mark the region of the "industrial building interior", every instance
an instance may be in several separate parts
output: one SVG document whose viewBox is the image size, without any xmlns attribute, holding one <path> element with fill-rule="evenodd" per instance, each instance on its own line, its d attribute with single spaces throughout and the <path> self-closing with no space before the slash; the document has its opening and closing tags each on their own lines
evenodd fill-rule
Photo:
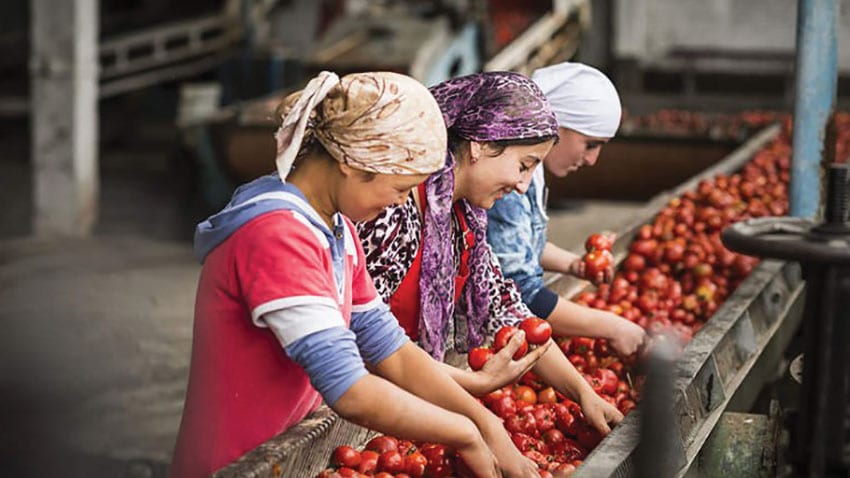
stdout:
<svg viewBox="0 0 850 478">
<path fill-rule="evenodd" d="M 698 201 L 770 162 L 778 188 L 740 198 L 745 221 L 716 230 L 718 263 L 728 257 L 719 297 L 697 322 L 676 329 L 689 337 L 675 357 L 653 356 L 633 372 L 647 380 L 636 409 L 601 442 L 582 447 L 570 470 L 540 476 L 847 476 L 850 471 L 850 358 L 847 353 L 850 336 L 850 222 L 850 3 L 837 0 L 532 0 L 182 0 L 10 0 L 0 6 L 0 197 L 8 206 L 0 210 L 0 317 L 5 329 L 0 347 L 0 473 L 4 476 L 167 477 L 181 419 L 190 366 L 195 298 L 201 266 L 191 253 L 195 225 L 226 205 L 237 186 L 274 170 L 276 103 L 320 72 L 392 71 L 409 75 L 429 87 L 451 78 L 489 70 L 524 73 L 565 61 L 587 63 L 607 74 L 619 92 L 624 114 L 617 135 L 604 148 L 597 164 L 561 178 L 548 176 L 549 241 L 582 255 L 587 235 L 604 230 L 618 233 L 612 253 L 621 271 L 639 241 L 649 239 L 683 200 Z M 329 457 L 340 444 L 362 449 L 376 433 L 341 419 L 327 406 L 220 470 L 214 476 L 295 477 L 376 475 L 318 475 L 335 467 Z M 588 281 L 547 273 L 546 282 L 564 298 L 603 297 Z M 737 253 L 764 258 L 735 273 Z M 692 217 L 685 236 L 694 237 Z M 718 205 L 705 215 L 722 215 Z"/>
</svg>

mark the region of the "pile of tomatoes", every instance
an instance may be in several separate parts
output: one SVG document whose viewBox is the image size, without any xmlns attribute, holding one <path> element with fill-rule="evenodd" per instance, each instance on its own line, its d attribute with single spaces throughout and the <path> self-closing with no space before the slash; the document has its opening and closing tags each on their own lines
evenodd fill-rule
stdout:
<svg viewBox="0 0 850 478">
<path fill-rule="evenodd" d="M 787 214 L 790 159 L 790 121 L 786 121 L 782 133 L 754 156 L 736 175 L 719 175 L 699 183 L 697 188 L 669 201 L 651 223 L 640 227 L 612 281 L 574 297 L 575 302 L 614 313 L 642 326 L 655 341 L 673 335 L 683 347 L 757 264 L 759 259 L 730 252 L 720 241 L 719 232 L 729 224 L 752 217 Z M 480 397 L 481 402 L 502 419 L 517 448 L 539 466 L 541 476 L 568 476 L 603 438 L 585 420 L 579 405 L 539 380 L 531 371 L 514 384 Z M 373 439 L 361 453 L 346 445 L 336 449 L 330 467 L 320 477 L 371 476 L 385 478 L 473 476 L 454 452 L 439 444 L 416 443 L 385 436 Z M 595 391 L 625 414 L 635 408 L 643 381 L 633 371 L 637 357 L 618 357 L 603 339 L 555 336 L 555 342 Z M 527 319 L 519 325 L 526 333 L 527 346 L 521 346 L 513 358 L 521 358 L 529 349 L 550 339 L 551 329 L 543 319 Z M 505 345 L 517 328 L 505 327 L 494 338 L 493 347 L 472 348 L 467 359 L 472 370 L 480 370 L 490 357 Z M 838 144 L 850 152 L 850 115 L 840 112 L 836 118 Z M 586 250 L 610 261 L 611 244 L 597 234 L 587 239 Z M 740 122 L 756 124 L 778 118 L 774 113 L 746 113 Z M 684 120 L 700 122 L 691 117 L 670 116 Z"/>
</svg>

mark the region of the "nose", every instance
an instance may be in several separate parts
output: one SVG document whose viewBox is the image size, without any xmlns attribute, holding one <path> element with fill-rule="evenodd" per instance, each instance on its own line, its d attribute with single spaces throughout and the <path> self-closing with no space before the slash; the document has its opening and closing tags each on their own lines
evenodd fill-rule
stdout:
<svg viewBox="0 0 850 478">
<path fill-rule="evenodd" d="M 517 183 L 514 188 L 518 193 L 523 194 L 527 191 L 530 185 L 530 182 L 524 180 Z"/>
<path fill-rule="evenodd" d="M 600 152 L 600 148 L 596 148 L 591 152 L 586 157 L 584 161 L 586 165 L 591 166 L 595 165 L 598 159 Z"/>
</svg>

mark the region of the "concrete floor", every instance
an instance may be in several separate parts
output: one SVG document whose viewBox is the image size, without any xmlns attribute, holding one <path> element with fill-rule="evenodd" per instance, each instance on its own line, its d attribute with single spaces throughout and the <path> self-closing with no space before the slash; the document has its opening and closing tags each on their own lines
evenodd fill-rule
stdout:
<svg viewBox="0 0 850 478">
<path fill-rule="evenodd" d="M 7 156 L 0 164 L 0 199 L 15 205 L 0 212 L 0 323 L 6 328 L 0 349 L 0 389 L 2 400 L 0 423 L 11 423 L 0 427 L 0 449 L 11 452 L 0 458 L 0 474 L 7 476 L 48 476 L 60 472 L 65 476 L 163 476 L 179 424 L 190 356 L 193 302 L 199 269 L 191 254 L 191 224 L 183 206 L 186 196 L 175 183 L 163 154 L 107 154 L 103 157 L 101 220 L 91 239 L 45 241 L 26 238 L 29 218 L 29 168 L 24 155 Z M 596 201 L 566 203 L 566 209 L 551 212 L 551 238 L 566 247 L 579 244 L 588 233 L 624 224 L 640 204 Z"/>
</svg>

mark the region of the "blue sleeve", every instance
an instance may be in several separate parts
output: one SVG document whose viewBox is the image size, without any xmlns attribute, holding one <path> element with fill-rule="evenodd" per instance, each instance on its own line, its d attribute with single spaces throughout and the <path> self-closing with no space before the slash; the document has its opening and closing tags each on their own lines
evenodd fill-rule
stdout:
<svg viewBox="0 0 850 478">
<path fill-rule="evenodd" d="M 304 368 L 310 378 L 312 384 L 328 404 L 332 406 L 351 386 L 368 373 L 358 350 L 354 332 L 344 327 L 332 327 L 311 334 L 297 340 L 284 348 L 291 359 Z"/>
<path fill-rule="evenodd" d="M 528 307 L 535 316 L 546 319 L 549 317 L 555 308 L 559 299 L 559 295 L 546 287 L 542 287 L 536 294 L 531 302 L 526 304 Z"/>
<path fill-rule="evenodd" d="M 503 274 L 514 281 L 521 293 L 523 302 L 531 308 L 539 292 L 544 289 L 543 272 L 539 256 L 534 247 L 532 225 L 532 216 L 531 204 L 527 196 L 512 192 L 496 202 L 488 212 L 487 240 L 499 261 Z M 545 318 L 549 314 L 537 315 Z"/>
<path fill-rule="evenodd" d="M 409 340 L 397 320 L 392 314 L 386 304 L 380 301 L 375 306 L 363 311 L 353 310 L 350 327 L 356 336 L 356 341 L 361 355 L 366 362 L 373 365 L 377 365 L 404 345 Z"/>
</svg>

